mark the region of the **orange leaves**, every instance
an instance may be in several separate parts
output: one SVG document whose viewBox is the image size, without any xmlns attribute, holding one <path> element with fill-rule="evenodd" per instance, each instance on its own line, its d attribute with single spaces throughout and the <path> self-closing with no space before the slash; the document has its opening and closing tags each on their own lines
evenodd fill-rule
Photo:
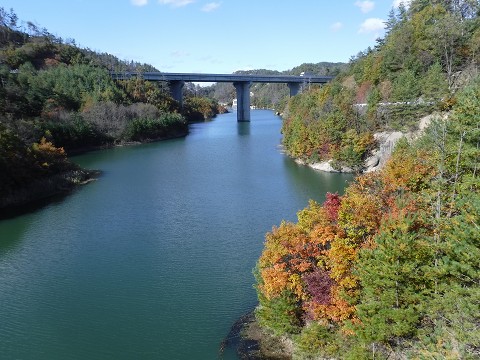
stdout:
<svg viewBox="0 0 480 360">
<path fill-rule="evenodd" d="M 66 154 L 63 148 L 58 148 L 54 146 L 51 142 L 47 141 L 45 137 L 42 137 L 39 143 L 32 143 L 32 152 L 37 168 L 44 172 L 54 171 L 67 165 L 68 163 L 67 159 Z"/>
<path fill-rule="evenodd" d="M 265 296 L 269 299 L 280 295 L 287 286 L 288 280 L 288 273 L 283 270 L 280 266 L 273 266 L 261 270 L 260 274 L 263 280 L 263 284 L 260 285 L 260 289 Z"/>
<path fill-rule="evenodd" d="M 309 235 L 312 242 L 320 246 L 318 248 L 324 248 L 332 242 L 339 232 L 340 229 L 337 226 L 331 225 L 324 226 L 320 224 L 313 228 Z M 322 254 L 317 254 L 320 255 Z"/>
<path fill-rule="evenodd" d="M 302 242 L 301 237 L 305 236 L 303 233 L 294 223 L 282 222 L 279 227 L 273 227 L 272 231 L 266 234 L 265 248 L 260 258 L 259 263 L 261 267 L 265 267 L 273 265 L 283 261 L 284 257 L 288 256 L 292 251 L 294 249 L 295 245 Z"/>
<path fill-rule="evenodd" d="M 341 205 L 341 198 L 336 194 L 328 194 L 326 202 L 322 205 L 310 200 L 309 206 L 298 213 L 298 224 L 283 222 L 266 235 L 265 248 L 259 260 L 259 271 L 261 279 L 258 289 L 266 299 L 272 300 L 281 296 L 286 289 L 293 294 L 299 302 L 303 303 L 303 309 L 315 319 L 326 319 L 330 321 L 337 321 L 351 317 L 353 310 L 339 294 L 346 288 L 354 287 L 354 285 L 344 286 L 348 280 L 350 265 L 356 254 L 352 248 L 350 253 L 335 245 L 339 239 L 343 239 L 345 234 L 337 224 L 338 211 Z M 335 270 L 342 286 L 339 291 L 334 278 L 328 270 L 331 266 Z"/>
<path fill-rule="evenodd" d="M 336 323 L 340 323 L 348 320 L 352 320 L 356 321 L 355 312 L 355 307 L 347 302 L 340 294 L 340 287 L 334 285 L 330 290 L 330 299 L 329 303 L 323 303 L 313 300 L 304 302 L 303 308 L 309 318 L 316 321 L 327 321 Z"/>
<path fill-rule="evenodd" d="M 378 173 L 363 175 L 348 187 L 343 197 L 333 194 L 327 194 L 325 203 L 321 205 L 311 200 L 308 207 L 298 213 L 298 224 L 283 222 L 266 235 L 265 248 L 258 263 L 261 279 L 258 289 L 268 301 L 274 301 L 287 291 L 292 294 L 300 309 L 306 317 L 316 321 L 344 324 L 348 321 L 357 321 L 356 306 L 359 300 L 361 285 L 356 269 L 360 249 L 375 246 L 375 237 L 381 230 L 385 219 L 395 217 L 414 210 L 422 206 L 412 197 L 401 196 L 402 201 L 398 198 L 399 190 L 412 184 L 419 184 L 409 172 L 417 171 L 416 167 L 424 165 L 419 161 L 405 162 L 404 171 L 397 173 L 393 167 Z M 428 178 L 430 169 L 424 166 L 420 173 Z"/>
</svg>

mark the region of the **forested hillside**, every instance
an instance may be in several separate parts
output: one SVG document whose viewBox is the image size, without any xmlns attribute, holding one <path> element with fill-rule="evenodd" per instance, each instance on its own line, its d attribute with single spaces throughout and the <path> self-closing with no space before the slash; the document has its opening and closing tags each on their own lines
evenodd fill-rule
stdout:
<svg viewBox="0 0 480 360">
<path fill-rule="evenodd" d="M 307 162 L 314 162 L 333 159 L 337 168 L 345 166 L 362 171 L 363 161 L 373 146 L 373 132 L 384 130 L 396 130 L 407 131 L 416 129 L 420 117 L 436 110 L 445 111 L 450 109 L 455 101 L 455 93 L 477 74 L 478 69 L 480 34 L 476 12 L 478 1 L 451 1 L 413 1 L 408 9 L 402 5 L 396 10 L 392 10 L 388 17 L 385 37 L 377 40 L 377 45 L 352 57 L 348 70 L 343 72 L 329 85 L 306 92 L 296 97 L 289 103 L 283 128 L 285 149 L 288 153 Z"/>
<path fill-rule="evenodd" d="M 413 0 L 409 8 L 402 7 L 390 13 L 385 38 L 379 39 L 376 47 L 358 55 L 352 60 L 348 69 L 329 85 L 308 91 L 290 100 L 288 114 L 283 126 L 285 147 L 291 155 L 312 160 L 334 158 L 339 162 L 356 165 L 372 145 L 372 133 L 380 129 L 411 129 L 422 114 L 436 111 L 437 115 L 421 137 L 408 141 L 404 139 L 399 142 L 391 158 L 380 171 L 359 176 L 346 190 L 344 195 L 328 194 L 323 205 L 311 201 L 308 207 L 298 213 L 298 223 L 283 222 L 266 235 L 265 246 L 255 271 L 259 301 L 256 316 L 260 324 L 278 336 L 285 336 L 294 342 L 294 358 L 383 359 L 475 359 L 480 357 L 480 93 L 480 80 L 478 73 L 480 41 L 479 2 L 467 0 Z M 357 111 L 361 103 L 369 104 L 363 112 Z"/>
<path fill-rule="evenodd" d="M 66 154 L 124 143 L 155 140 L 187 135 L 188 131 L 188 121 L 210 118 L 218 112 L 218 103 L 212 99 L 188 96 L 182 110 L 171 97 L 166 84 L 146 82 L 141 77 L 119 82 L 111 80 L 110 71 L 156 71 L 151 65 L 122 61 L 109 54 L 103 54 L 77 47 L 74 40 L 59 38 L 30 22 L 20 21 L 13 10 L 7 11 L 0 6 L 0 209 L 19 204 L 54 193 L 59 189 L 70 188 L 73 183 L 85 180 L 89 176 L 68 161 Z"/>
</svg>

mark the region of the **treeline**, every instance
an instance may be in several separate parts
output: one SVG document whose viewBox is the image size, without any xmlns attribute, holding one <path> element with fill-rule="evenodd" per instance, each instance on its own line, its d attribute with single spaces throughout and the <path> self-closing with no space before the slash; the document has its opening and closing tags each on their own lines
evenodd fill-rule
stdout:
<svg viewBox="0 0 480 360">
<path fill-rule="evenodd" d="M 0 7 L 0 152 L 2 156 L 0 166 L 0 208 L 15 202 L 4 200 L 12 193 L 20 191 L 31 183 L 59 175 L 66 169 L 76 169 L 67 159 L 66 154 L 135 141 L 147 141 L 182 136 L 188 134 L 188 122 L 213 117 L 218 113 L 218 104 L 214 99 L 201 98 L 188 93 L 182 109 L 171 96 L 166 84 L 159 82 L 147 82 L 140 77 L 122 81 L 113 81 L 110 75 L 110 71 L 157 71 L 151 65 L 122 61 L 109 54 L 100 54 L 90 50 L 79 48 L 72 39 L 64 40 L 49 33 L 45 28 L 41 28 L 30 22 L 20 22 L 13 10 L 7 11 Z"/>
<path fill-rule="evenodd" d="M 255 270 L 256 284 L 259 302 L 256 315 L 259 322 L 278 336 L 287 336 L 294 341 L 294 358 L 389 359 L 409 358 L 430 359 L 474 359 L 480 356 L 480 192 L 480 78 L 470 77 L 466 86 L 459 83 L 467 68 L 473 74 L 479 63 L 472 39 L 478 35 L 479 1 L 413 1 L 408 9 L 402 7 L 390 16 L 392 26 L 376 48 L 352 61 L 349 72 L 326 88 L 313 91 L 290 100 L 290 112 L 294 112 L 285 122 L 287 128 L 303 120 L 298 112 L 304 111 L 303 126 L 297 134 L 311 144 L 317 135 L 333 147 L 343 143 L 347 137 L 357 138 L 349 146 L 370 141 L 361 138 L 370 120 L 374 129 L 384 113 L 374 106 L 360 117 L 352 111 L 352 104 L 357 101 L 361 85 L 370 80 L 367 99 L 377 93 L 387 102 L 417 100 L 421 97 L 435 102 L 435 109 L 448 109 L 448 116 L 438 115 L 420 138 L 414 141 L 401 140 L 383 170 L 360 176 L 347 188 L 344 195 L 328 194 L 323 204 L 311 201 L 308 207 L 299 212 L 297 223 L 283 222 L 266 235 L 265 247 Z M 454 57 L 446 57 L 437 43 L 441 37 L 455 39 L 448 51 Z M 343 134 L 344 128 L 329 129 L 350 113 L 350 132 Z M 415 80 L 407 95 L 403 82 L 412 69 L 416 67 Z M 386 55 L 394 49 L 402 49 L 402 57 L 390 57 Z M 428 86 L 429 79 L 441 79 L 442 87 Z M 411 54 L 399 39 L 408 38 Z M 391 85 L 391 91 L 383 93 L 385 82 Z M 384 68 L 394 60 L 397 66 Z M 458 28 L 464 33 L 461 37 L 456 36 Z M 338 138 L 337 144 L 331 140 L 336 133 Z M 369 76 L 378 74 L 377 81 Z M 433 71 L 440 75 L 430 77 Z"/>
<path fill-rule="evenodd" d="M 340 73 L 333 82 L 321 88 L 314 87 L 291 100 L 285 112 L 286 118 L 283 128 L 285 149 L 290 154 L 307 162 L 313 162 L 334 159 L 333 165 L 339 168 L 345 166 L 358 170 L 362 169 L 363 160 L 368 156 L 372 134 L 377 131 L 390 130 L 410 131 L 417 128 L 419 118 L 436 110 L 449 111 L 455 100 L 455 93 L 478 73 L 480 34 L 477 12 L 478 1 L 444 0 L 429 1 L 414 0 L 407 10 L 403 5 L 391 11 L 388 18 L 385 37 L 377 40 L 377 45 L 352 57 L 348 69 Z"/>
<path fill-rule="evenodd" d="M 261 108 L 265 108 L 274 109 L 282 112 L 289 97 L 289 90 L 287 84 L 265 83 L 255 83 L 251 85 L 250 91 L 254 94 L 251 98 L 251 105 Z M 249 71 L 240 70 L 235 72 L 235 74 L 255 75 L 294 75 L 298 76 L 302 73 L 306 74 L 304 88 L 307 89 L 311 86 L 308 82 L 308 75 L 325 75 L 334 76 L 338 74 L 346 68 L 347 64 L 341 63 L 320 62 L 315 64 L 311 63 L 305 63 L 290 70 L 282 71 L 276 71 L 264 69 L 248 70 Z M 234 86 L 229 83 L 218 83 L 211 86 L 198 89 L 206 96 L 213 98 L 222 103 L 231 103 L 232 99 L 236 97 L 236 92 Z"/>
</svg>

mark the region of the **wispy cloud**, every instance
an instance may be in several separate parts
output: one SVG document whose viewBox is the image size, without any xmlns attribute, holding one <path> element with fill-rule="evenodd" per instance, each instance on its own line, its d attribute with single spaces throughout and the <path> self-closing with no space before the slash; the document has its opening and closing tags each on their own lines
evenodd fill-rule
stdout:
<svg viewBox="0 0 480 360">
<path fill-rule="evenodd" d="M 213 56 L 204 56 L 206 57 L 201 57 L 197 60 L 203 61 L 201 62 L 206 62 L 210 64 L 223 64 L 223 61 L 218 58 L 219 57 Z"/>
<path fill-rule="evenodd" d="M 177 8 L 178 7 L 183 7 L 195 2 L 195 0 L 158 0 L 159 3 L 163 5 L 169 5 L 169 6 Z"/>
<path fill-rule="evenodd" d="M 133 5 L 138 6 L 143 6 L 148 4 L 148 0 L 130 0 Z"/>
<path fill-rule="evenodd" d="M 171 51 L 170 56 L 177 58 L 182 58 L 190 56 L 190 53 L 187 52 L 182 50 L 176 50 L 172 52 Z"/>
<path fill-rule="evenodd" d="M 375 3 L 372 1 L 367 0 L 363 1 L 357 1 L 355 2 L 355 6 L 359 7 L 360 9 L 363 13 L 367 13 L 373 10 L 375 6 Z"/>
<path fill-rule="evenodd" d="M 359 33 L 372 33 L 377 32 L 384 29 L 385 27 L 385 21 L 381 19 L 377 18 L 369 18 L 364 21 L 360 26 Z"/>
<path fill-rule="evenodd" d="M 411 0 L 394 0 L 392 6 L 396 8 L 400 6 L 400 5 L 402 2 L 405 7 L 409 7 L 409 6 L 411 2 Z"/>
<path fill-rule="evenodd" d="M 217 9 L 221 6 L 221 2 L 212 2 L 204 5 L 201 10 L 204 12 L 211 12 Z"/>
<path fill-rule="evenodd" d="M 330 26 L 330 29 L 335 32 L 339 31 L 342 27 L 343 29 L 343 23 L 339 22 L 336 22 Z"/>
</svg>

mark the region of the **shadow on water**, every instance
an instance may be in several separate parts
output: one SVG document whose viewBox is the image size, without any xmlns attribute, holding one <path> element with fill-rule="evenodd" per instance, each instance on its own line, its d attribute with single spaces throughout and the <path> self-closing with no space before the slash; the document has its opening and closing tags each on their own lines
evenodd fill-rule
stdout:
<svg viewBox="0 0 480 360">
<path fill-rule="evenodd" d="M 311 189 L 318 189 L 316 194 L 317 198 L 313 200 L 322 202 L 325 198 L 325 189 L 330 189 L 330 192 L 338 192 L 341 196 L 346 188 L 346 184 L 350 182 L 354 179 L 354 175 L 346 173 L 344 174 L 338 174 L 334 176 L 330 173 L 321 171 L 317 171 L 305 165 L 298 164 L 292 159 L 286 156 L 285 155 L 284 161 L 286 173 L 292 181 L 293 187 L 298 193 L 303 194 L 311 193 Z M 306 176 L 307 173 L 308 173 L 314 176 Z"/>
<path fill-rule="evenodd" d="M 12 219 L 20 216 L 34 213 L 41 210 L 50 205 L 55 204 L 60 204 L 75 190 L 71 190 L 64 193 L 55 195 L 37 200 L 24 205 L 17 206 L 12 208 L 4 209 L 0 209 L 0 221 Z"/>
<path fill-rule="evenodd" d="M 219 355 L 222 360 L 233 358 L 256 360 L 260 360 L 264 359 L 260 351 L 259 341 L 246 338 L 244 334 L 245 327 L 249 324 L 255 321 L 254 309 L 252 310 L 241 317 L 233 324 L 226 338 L 222 342 L 220 348 Z"/>
<path fill-rule="evenodd" d="M 68 188 L 61 190 L 55 194 L 48 196 L 43 197 L 36 200 L 31 201 L 25 204 L 11 207 L 9 207 L 6 209 L 0 209 L 0 222 L 3 220 L 13 219 L 19 216 L 34 213 L 43 209 L 48 206 L 62 203 L 66 198 L 70 196 L 75 192 L 80 190 L 84 185 L 88 185 L 89 181 L 98 179 L 103 173 L 99 171 L 91 171 L 91 177 L 87 183 L 80 185 L 76 185 L 71 188 Z"/>
<path fill-rule="evenodd" d="M 18 246 L 23 236 L 29 227 L 30 223 L 29 221 L 25 221 L 25 217 L 19 217 L 2 225 L 2 220 L 0 220 L 1 231 L 0 232 L 0 258 L 10 250 Z"/>
</svg>

